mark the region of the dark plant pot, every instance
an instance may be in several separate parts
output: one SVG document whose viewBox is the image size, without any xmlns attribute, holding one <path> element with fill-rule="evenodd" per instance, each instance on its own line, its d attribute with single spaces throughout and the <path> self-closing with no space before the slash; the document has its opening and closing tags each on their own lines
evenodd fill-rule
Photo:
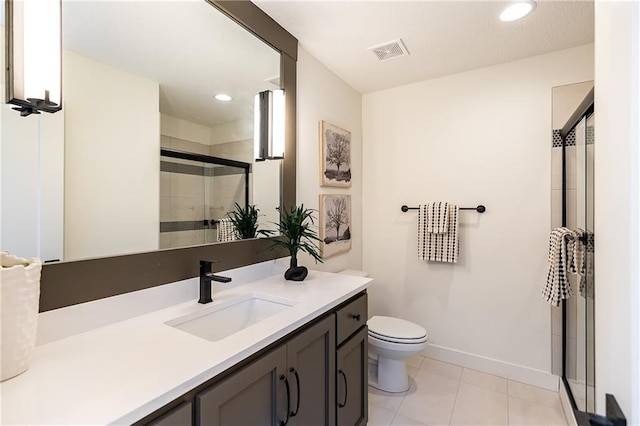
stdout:
<svg viewBox="0 0 640 426">
<path fill-rule="evenodd" d="M 303 281 L 308 274 L 308 269 L 303 266 L 298 267 L 297 262 L 297 256 L 293 255 L 290 260 L 290 268 L 285 272 L 284 276 L 286 280 L 297 281 Z"/>
<path fill-rule="evenodd" d="M 308 269 L 303 266 L 299 266 L 301 267 L 292 267 L 287 270 L 284 275 L 285 280 L 298 281 L 302 281 L 307 277 L 308 273 Z"/>
</svg>

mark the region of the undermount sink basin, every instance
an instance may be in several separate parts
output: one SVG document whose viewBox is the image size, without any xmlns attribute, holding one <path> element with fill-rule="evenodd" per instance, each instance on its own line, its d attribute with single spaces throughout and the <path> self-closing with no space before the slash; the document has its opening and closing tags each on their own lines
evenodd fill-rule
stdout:
<svg viewBox="0 0 640 426">
<path fill-rule="evenodd" d="M 242 330 L 291 307 L 296 301 L 258 293 L 251 293 L 223 303 L 214 305 L 210 307 L 187 315 L 169 320 L 165 324 L 210 341 L 218 341 Z"/>
</svg>

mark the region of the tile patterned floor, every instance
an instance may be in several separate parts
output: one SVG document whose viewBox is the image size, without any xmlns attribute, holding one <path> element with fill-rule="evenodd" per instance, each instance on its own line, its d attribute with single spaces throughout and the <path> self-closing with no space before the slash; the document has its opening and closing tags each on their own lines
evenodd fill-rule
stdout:
<svg viewBox="0 0 640 426">
<path fill-rule="evenodd" d="M 417 356 L 408 360 L 408 368 L 411 379 L 411 387 L 407 392 L 399 394 L 391 394 L 369 387 L 369 426 L 410 425 L 467 425 L 552 426 L 567 425 L 558 393 L 469 369 L 427 358 Z"/>
</svg>

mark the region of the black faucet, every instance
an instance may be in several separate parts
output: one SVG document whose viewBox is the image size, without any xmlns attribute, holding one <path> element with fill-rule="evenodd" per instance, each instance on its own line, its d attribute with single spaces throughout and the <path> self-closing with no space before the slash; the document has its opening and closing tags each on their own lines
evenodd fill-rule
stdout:
<svg viewBox="0 0 640 426">
<path fill-rule="evenodd" d="M 212 302 L 211 287 L 211 281 L 226 283 L 230 282 L 232 278 L 215 275 L 212 271 L 212 264 L 215 262 L 209 261 L 204 261 L 200 260 L 200 297 L 198 303 L 204 304 Z"/>
</svg>

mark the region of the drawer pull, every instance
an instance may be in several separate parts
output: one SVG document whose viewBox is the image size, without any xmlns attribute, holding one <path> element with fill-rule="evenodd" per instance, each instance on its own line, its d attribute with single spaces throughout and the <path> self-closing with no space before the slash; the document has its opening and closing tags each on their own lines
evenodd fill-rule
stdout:
<svg viewBox="0 0 640 426">
<path fill-rule="evenodd" d="M 361 315 L 359 314 L 352 314 L 349 316 L 357 321 L 360 321 Z"/>
</svg>

